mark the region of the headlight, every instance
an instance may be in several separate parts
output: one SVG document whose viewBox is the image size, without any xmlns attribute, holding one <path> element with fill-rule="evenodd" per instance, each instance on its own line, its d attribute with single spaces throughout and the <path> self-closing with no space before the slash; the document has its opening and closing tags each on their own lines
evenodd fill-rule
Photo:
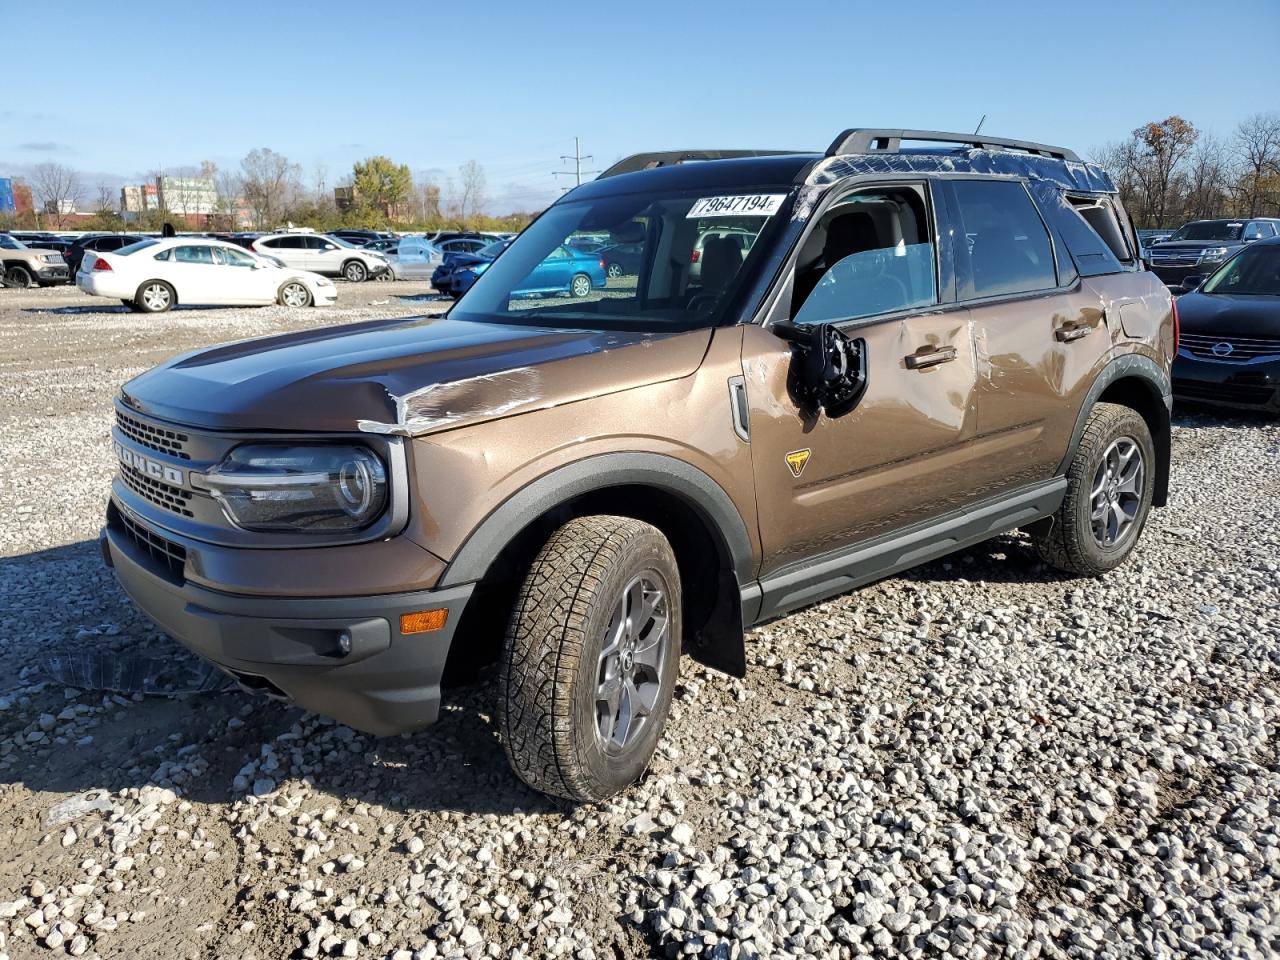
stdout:
<svg viewBox="0 0 1280 960">
<path fill-rule="evenodd" d="M 1216 262 L 1224 260 L 1229 252 L 1227 247 L 1217 247 L 1215 248 L 1207 248 L 1201 252 L 1200 262 Z"/>
<path fill-rule="evenodd" d="M 369 525 L 383 513 L 387 504 L 387 471 L 382 461 L 370 449 L 355 445 L 305 445 L 249 444 L 232 449 L 224 459 L 204 476 L 204 481 L 231 521 L 243 529 L 316 533 L 355 531 Z"/>
<path fill-rule="evenodd" d="M 324 287 L 333 286 L 333 283 L 327 278 L 321 277 L 313 281 L 318 287 Z"/>
</svg>

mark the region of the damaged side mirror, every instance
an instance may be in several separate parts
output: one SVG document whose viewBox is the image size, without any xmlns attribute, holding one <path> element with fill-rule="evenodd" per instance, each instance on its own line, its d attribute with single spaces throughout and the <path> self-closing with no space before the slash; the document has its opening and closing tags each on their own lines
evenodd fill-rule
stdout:
<svg viewBox="0 0 1280 960">
<path fill-rule="evenodd" d="M 799 407 L 812 412 L 822 409 L 829 418 L 838 418 L 853 410 L 865 392 L 867 381 L 866 345 L 863 339 L 852 340 L 831 323 L 795 324 L 788 320 L 772 325 L 773 332 L 792 345 L 792 362 L 788 375 L 788 388 Z"/>
</svg>

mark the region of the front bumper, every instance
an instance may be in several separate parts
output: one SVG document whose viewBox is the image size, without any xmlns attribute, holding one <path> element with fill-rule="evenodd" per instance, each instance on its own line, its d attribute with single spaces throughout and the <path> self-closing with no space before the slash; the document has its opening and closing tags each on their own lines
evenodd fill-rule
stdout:
<svg viewBox="0 0 1280 960">
<path fill-rule="evenodd" d="M 132 601 L 164 631 L 253 690 L 285 697 L 302 707 L 374 735 L 393 735 L 426 726 L 437 719 L 440 701 L 440 683 L 450 645 L 474 586 L 362 597 L 263 597 L 224 593 L 193 584 L 184 575 L 185 548 L 168 534 L 162 535 L 134 519 L 125 517 L 113 502 L 102 535 L 103 555 Z M 444 607 L 449 612 L 440 630 L 404 636 L 400 631 L 400 614 Z M 348 637 L 348 652 L 344 652 L 340 637 Z"/>
<path fill-rule="evenodd" d="M 37 268 L 35 274 L 37 282 L 44 285 L 69 282 L 70 274 L 68 267 L 64 264 L 52 264 Z"/>
<path fill-rule="evenodd" d="M 1280 415 L 1280 360 L 1241 362 L 1208 359 L 1195 356 L 1181 348 L 1171 370 L 1173 394 L 1177 399 L 1227 408 Z"/>
</svg>

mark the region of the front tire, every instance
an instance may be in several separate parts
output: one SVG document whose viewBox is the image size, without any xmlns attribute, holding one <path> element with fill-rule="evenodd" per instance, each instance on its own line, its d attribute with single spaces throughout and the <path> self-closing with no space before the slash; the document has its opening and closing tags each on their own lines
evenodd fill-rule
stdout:
<svg viewBox="0 0 1280 960">
<path fill-rule="evenodd" d="M 12 266 L 5 274 L 5 282 L 7 286 L 19 289 L 28 289 L 35 285 L 34 277 L 24 266 Z"/>
<path fill-rule="evenodd" d="M 357 283 L 364 282 L 368 277 L 368 271 L 365 265 L 361 261 L 353 260 L 346 263 L 343 268 L 343 276 L 348 282 Z"/>
<path fill-rule="evenodd" d="M 681 589 L 679 571 L 670 544 L 658 529 L 635 519 L 612 516 L 590 516 L 569 521 L 551 537 L 535 559 L 517 597 L 507 633 L 501 666 L 499 719 L 504 749 L 514 771 L 530 787 L 551 795 L 577 801 L 599 801 L 624 789 L 641 776 L 650 762 L 667 716 L 679 668 L 681 625 Z"/>
<path fill-rule="evenodd" d="M 168 311 L 173 305 L 176 300 L 176 293 L 167 282 L 155 280 L 146 283 L 139 287 L 134 302 L 143 313 L 162 313 Z"/>
<path fill-rule="evenodd" d="M 1156 460 L 1153 442 L 1146 421 L 1131 408 L 1109 403 L 1097 403 L 1091 412 L 1075 455 L 1067 471 L 1067 494 L 1048 528 L 1032 537 L 1043 561 L 1066 572 L 1082 576 L 1096 577 L 1120 566 L 1134 550 L 1150 510 L 1154 493 Z"/>
<path fill-rule="evenodd" d="M 280 288 L 277 300 L 280 305 L 291 307 L 307 307 L 312 305 L 313 299 L 310 291 L 305 284 L 295 280 L 287 282 Z"/>
</svg>

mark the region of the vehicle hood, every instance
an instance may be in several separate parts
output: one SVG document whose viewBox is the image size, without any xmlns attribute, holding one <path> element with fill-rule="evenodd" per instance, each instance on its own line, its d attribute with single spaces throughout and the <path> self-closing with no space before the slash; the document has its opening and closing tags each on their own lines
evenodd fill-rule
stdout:
<svg viewBox="0 0 1280 960">
<path fill-rule="evenodd" d="M 1177 304 L 1181 331 L 1187 333 L 1214 334 L 1265 337 L 1280 337 L 1280 296 L 1245 296 L 1193 293 L 1178 297 Z"/>
<path fill-rule="evenodd" d="M 1234 247 L 1243 245 L 1241 240 L 1218 240 L 1212 241 L 1185 240 L 1181 241 L 1162 241 L 1147 248 L 1152 252 L 1156 253 L 1163 252 L 1193 252 L 1212 247 Z"/>
<path fill-rule="evenodd" d="M 244 431 L 362 431 L 416 436 L 462 424 L 498 418 L 691 375 L 701 362 L 710 340 L 710 330 L 667 334 L 589 331 L 469 322 L 439 317 L 376 321 L 244 341 L 178 356 L 124 384 L 124 402 L 145 414 L 197 428 Z"/>
</svg>

